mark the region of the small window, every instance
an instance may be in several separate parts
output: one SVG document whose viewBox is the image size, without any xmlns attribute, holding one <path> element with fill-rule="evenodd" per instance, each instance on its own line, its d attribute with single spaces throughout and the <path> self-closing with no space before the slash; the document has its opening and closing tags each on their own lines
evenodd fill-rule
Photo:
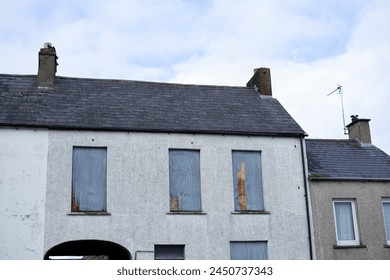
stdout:
<svg viewBox="0 0 390 280">
<path fill-rule="evenodd" d="M 184 245 L 155 245 L 155 260 L 184 260 Z"/>
<path fill-rule="evenodd" d="M 351 199 L 345 200 L 338 199 L 333 201 L 336 230 L 337 245 L 342 246 L 348 246 L 359 245 L 359 237 L 357 224 L 355 204 L 355 201 Z"/>
<path fill-rule="evenodd" d="M 230 243 L 230 247 L 231 259 L 234 260 L 268 260 L 267 243 L 266 241 L 233 241 L 231 242 Z"/>
<path fill-rule="evenodd" d="M 170 209 L 172 212 L 179 211 L 201 211 L 201 200 L 200 177 L 200 152 L 197 150 L 169 150 L 169 177 L 170 199 Z"/>
<path fill-rule="evenodd" d="M 386 232 L 387 245 L 390 245 L 390 199 L 383 199 L 382 202 L 384 219 L 384 223 Z"/>
<path fill-rule="evenodd" d="M 83 147 L 74 147 L 73 150 L 72 177 L 72 203 L 71 208 L 72 212 L 106 212 L 106 180 L 107 158 L 107 148 Z"/>
<path fill-rule="evenodd" d="M 251 151 L 232 151 L 234 198 L 235 211 L 260 211 L 264 210 L 262 178 L 261 157 L 261 152 Z"/>
</svg>

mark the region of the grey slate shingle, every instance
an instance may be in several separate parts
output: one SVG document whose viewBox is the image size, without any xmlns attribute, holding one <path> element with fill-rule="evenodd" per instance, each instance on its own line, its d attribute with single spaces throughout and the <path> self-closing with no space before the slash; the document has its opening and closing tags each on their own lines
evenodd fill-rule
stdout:
<svg viewBox="0 0 390 280">
<path fill-rule="evenodd" d="M 316 139 L 306 139 L 306 146 L 309 172 L 312 178 L 349 178 L 372 179 L 390 179 L 390 156 L 385 153 L 373 145 L 360 145 L 356 140 L 338 140 Z"/>
<path fill-rule="evenodd" d="M 306 134 L 275 98 L 260 97 L 252 88 L 239 87 L 174 84 L 136 81 L 56 77 L 54 89 L 37 89 L 35 75 L 10 75 L 0 74 L 0 125 L 45 127 L 54 128 L 77 129 L 115 130 L 159 132 L 183 132 L 254 135 L 303 135 Z"/>
</svg>

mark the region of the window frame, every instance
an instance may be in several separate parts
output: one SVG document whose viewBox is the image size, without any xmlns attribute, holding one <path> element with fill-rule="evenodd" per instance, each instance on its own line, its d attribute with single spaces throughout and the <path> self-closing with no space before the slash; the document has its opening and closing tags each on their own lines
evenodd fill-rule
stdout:
<svg viewBox="0 0 390 280">
<path fill-rule="evenodd" d="M 246 150 L 232 149 L 231 152 L 232 175 L 233 193 L 233 199 L 234 197 L 233 203 L 234 211 L 237 213 L 266 213 L 265 206 L 264 196 L 263 171 L 262 156 L 263 152 L 260 150 Z M 260 208 L 262 209 L 240 209 L 239 203 L 238 182 L 235 167 L 234 154 L 236 153 L 259 154 L 259 175 L 258 173 L 259 181 L 259 192 L 262 196 L 259 198 Z M 247 185 L 245 188 L 246 202 L 246 207 L 248 207 Z M 253 208 L 257 208 L 256 206 Z M 236 181 L 237 178 L 237 183 Z"/>
<path fill-rule="evenodd" d="M 169 182 L 168 181 L 169 193 L 169 213 L 173 214 L 180 213 L 202 213 L 202 206 L 201 173 L 201 150 L 199 149 L 191 149 L 173 148 L 169 148 L 168 151 L 168 169 L 169 174 L 168 178 Z M 177 202 L 179 205 L 178 204 L 178 209 L 174 209 L 173 204 L 175 203 L 173 198 L 172 181 L 173 180 L 171 166 L 171 152 L 196 152 L 197 156 L 197 167 L 196 171 L 197 173 L 196 175 L 199 182 L 198 189 L 199 187 L 199 208 L 197 209 L 181 209 L 179 201 Z"/>
<path fill-rule="evenodd" d="M 382 198 L 382 209 L 384 225 L 386 241 L 386 243 L 389 247 L 390 245 L 390 234 L 389 235 L 388 232 L 390 233 L 390 227 L 389 229 L 388 230 L 385 219 L 385 212 L 384 205 L 385 203 L 390 205 L 390 198 Z M 389 228 L 390 226 L 390 224 L 389 223 Z"/>
<path fill-rule="evenodd" d="M 108 173 L 107 175 L 108 167 L 108 150 L 107 146 L 84 146 L 74 145 L 76 146 L 72 146 L 72 163 L 71 170 L 72 168 L 71 187 L 71 210 L 70 214 L 76 215 L 81 214 L 102 214 L 100 215 L 108 214 L 107 209 L 107 181 Z M 105 176 L 104 185 L 104 200 L 102 204 L 104 206 L 102 210 L 81 210 L 74 204 L 76 199 L 75 194 L 74 178 L 75 174 L 74 175 L 75 161 L 75 149 L 88 149 L 105 150 L 105 171 L 104 178 Z"/>
<path fill-rule="evenodd" d="M 154 260 L 185 260 L 185 245 L 183 244 L 155 244 L 154 247 Z M 179 257 L 169 258 L 156 257 L 157 248 L 172 248 L 181 249 L 182 253 L 182 256 Z"/>
<path fill-rule="evenodd" d="M 337 198 L 332 200 L 333 209 L 334 221 L 336 237 L 336 242 L 337 246 L 358 246 L 360 245 L 360 241 L 358 225 L 356 207 L 356 199 L 349 199 L 345 198 L 341 199 Z M 347 240 L 339 240 L 339 236 L 337 224 L 336 203 L 350 203 L 351 206 L 352 220 L 353 227 L 355 239 Z"/>
</svg>

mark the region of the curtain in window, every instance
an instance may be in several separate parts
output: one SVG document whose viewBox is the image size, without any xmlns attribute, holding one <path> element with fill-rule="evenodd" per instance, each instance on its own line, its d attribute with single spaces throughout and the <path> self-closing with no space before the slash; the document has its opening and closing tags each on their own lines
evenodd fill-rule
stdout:
<svg viewBox="0 0 390 280">
<path fill-rule="evenodd" d="M 101 148 L 79 147 L 74 147 L 73 151 L 72 182 L 72 211 L 106 211 L 106 178 L 107 158 L 107 148 Z"/>
<path fill-rule="evenodd" d="M 265 241 L 245 241 L 241 242 L 230 242 L 231 258 L 233 260 L 264 260 L 268 259 L 267 246 L 267 242 Z"/>
<path fill-rule="evenodd" d="M 255 151 L 232 151 L 233 169 L 233 179 L 235 202 L 235 211 L 256 210 L 264 210 L 261 165 L 261 152 Z"/>
<path fill-rule="evenodd" d="M 387 240 L 390 241 L 390 202 L 383 202 L 383 203 L 384 221 L 385 225 Z"/>
<path fill-rule="evenodd" d="M 169 150 L 169 172 L 170 194 L 170 205 L 171 211 L 201 211 L 201 200 L 200 177 L 200 155 L 199 151 L 193 150 Z"/>
<path fill-rule="evenodd" d="M 335 202 L 334 204 L 335 208 L 336 220 L 337 230 L 337 234 L 338 240 L 342 241 L 345 240 L 355 240 L 354 224 L 353 219 L 352 206 L 351 202 Z"/>
</svg>

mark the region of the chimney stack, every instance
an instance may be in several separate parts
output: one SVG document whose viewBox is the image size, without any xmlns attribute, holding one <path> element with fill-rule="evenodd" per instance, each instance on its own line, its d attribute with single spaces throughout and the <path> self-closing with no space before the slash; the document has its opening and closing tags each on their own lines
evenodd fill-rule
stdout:
<svg viewBox="0 0 390 280">
<path fill-rule="evenodd" d="M 57 67 L 57 57 L 55 48 L 50 44 L 52 43 L 45 43 L 43 48 L 40 49 L 39 56 L 39 63 L 37 79 L 37 83 L 38 87 L 53 87 L 54 83 L 55 75 Z"/>
<path fill-rule="evenodd" d="M 358 115 L 352 115 L 351 117 L 352 121 L 351 123 L 347 125 L 349 135 L 349 139 L 357 140 L 360 144 L 372 144 L 371 139 L 369 123 L 370 119 L 360 119 L 359 120 Z"/>
<path fill-rule="evenodd" d="M 272 96 L 272 91 L 271 78 L 270 69 L 268 68 L 260 67 L 262 68 L 258 68 L 254 69 L 254 74 L 252 78 L 250 79 L 246 85 L 248 87 L 253 87 L 257 88 L 257 89 L 261 95 L 270 96 Z"/>
</svg>

